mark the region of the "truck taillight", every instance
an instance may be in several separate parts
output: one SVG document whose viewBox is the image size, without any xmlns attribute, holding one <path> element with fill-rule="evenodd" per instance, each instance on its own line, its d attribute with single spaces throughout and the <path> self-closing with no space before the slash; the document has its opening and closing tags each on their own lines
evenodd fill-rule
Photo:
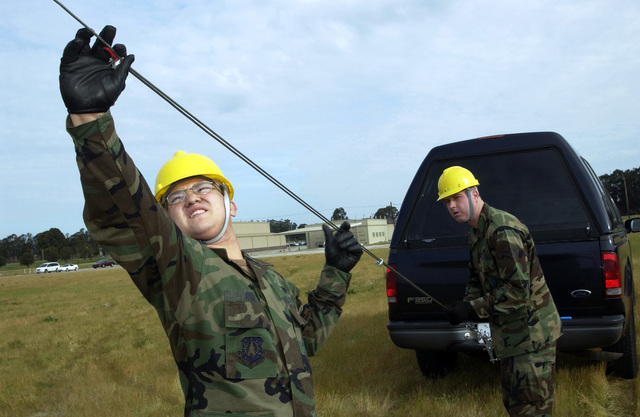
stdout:
<svg viewBox="0 0 640 417">
<path fill-rule="evenodd" d="M 389 268 L 387 268 L 386 275 L 386 288 L 387 294 L 388 304 L 397 304 L 397 279 L 396 275 L 394 271 L 396 266 L 395 264 L 389 264 Z"/>
<path fill-rule="evenodd" d="M 603 274 L 605 286 L 605 298 L 610 299 L 621 298 L 622 294 L 622 286 L 618 255 L 614 252 L 603 252 L 602 254 Z"/>
</svg>

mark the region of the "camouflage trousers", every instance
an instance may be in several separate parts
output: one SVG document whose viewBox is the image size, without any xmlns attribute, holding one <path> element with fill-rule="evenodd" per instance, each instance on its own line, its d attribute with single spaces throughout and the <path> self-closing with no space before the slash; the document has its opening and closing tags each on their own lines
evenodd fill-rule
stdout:
<svg viewBox="0 0 640 417">
<path fill-rule="evenodd" d="M 546 416 L 551 416 L 553 411 L 553 403 L 555 376 L 556 342 L 534 353 L 524 354 L 506 358 L 501 361 L 501 380 L 503 404 L 508 411 L 510 416 L 529 416 L 533 417 Z"/>
</svg>

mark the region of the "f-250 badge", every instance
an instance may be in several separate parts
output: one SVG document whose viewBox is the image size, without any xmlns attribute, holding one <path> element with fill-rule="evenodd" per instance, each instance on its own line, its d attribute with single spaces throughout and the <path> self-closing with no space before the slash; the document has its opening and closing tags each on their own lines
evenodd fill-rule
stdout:
<svg viewBox="0 0 640 417">
<path fill-rule="evenodd" d="M 414 304 L 429 304 L 433 303 L 433 298 L 424 296 L 422 297 L 408 297 L 407 299 L 407 303 L 409 304 L 413 303 Z"/>
</svg>

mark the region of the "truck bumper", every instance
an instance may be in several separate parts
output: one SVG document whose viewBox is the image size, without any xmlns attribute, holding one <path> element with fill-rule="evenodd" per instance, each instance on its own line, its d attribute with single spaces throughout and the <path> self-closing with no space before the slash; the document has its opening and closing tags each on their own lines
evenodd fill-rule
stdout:
<svg viewBox="0 0 640 417">
<path fill-rule="evenodd" d="M 558 350 L 565 351 L 579 350 L 599 348 L 610 346 L 616 343 L 622 337 L 625 320 L 624 314 L 616 315 L 585 318 L 562 318 L 563 330 L 563 335 L 558 341 Z"/>
<path fill-rule="evenodd" d="M 392 342 L 399 347 L 422 351 L 471 351 L 482 350 L 484 345 L 480 344 L 474 336 L 469 333 L 464 324 L 453 326 L 444 321 L 395 321 L 387 323 L 387 327 Z M 624 322 L 624 315 L 605 316 L 584 318 L 562 318 L 563 335 L 558 341 L 557 350 L 562 351 L 569 351 L 600 348 L 613 345 L 619 340 L 623 332 Z"/>
<path fill-rule="evenodd" d="M 399 347 L 409 349 L 424 351 L 445 351 L 452 350 L 469 351 L 482 350 L 484 346 L 479 343 L 476 338 L 471 335 L 464 324 L 457 326 L 453 326 L 447 322 L 412 322 L 394 321 L 387 324 L 390 337 L 393 343 Z"/>
</svg>

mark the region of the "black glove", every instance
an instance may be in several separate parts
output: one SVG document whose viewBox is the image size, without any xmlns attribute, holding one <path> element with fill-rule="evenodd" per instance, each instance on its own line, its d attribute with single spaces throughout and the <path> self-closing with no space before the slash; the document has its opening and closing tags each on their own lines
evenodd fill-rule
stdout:
<svg viewBox="0 0 640 417">
<path fill-rule="evenodd" d="M 447 306 L 448 310 L 446 311 L 446 315 L 449 321 L 453 325 L 457 325 L 465 321 L 472 319 L 477 319 L 478 317 L 474 310 L 469 302 L 461 301 L 457 301 Z"/>
<path fill-rule="evenodd" d="M 332 266 L 345 272 L 349 272 L 358 262 L 363 252 L 362 248 L 353 234 L 349 231 L 350 227 L 349 223 L 345 221 L 333 235 L 332 229 L 326 224 L 322 225 L 325 236 L 325 250 L 326 264 Z"/>
<path fill-rule="evenodd" d="M 135 58 L 133 55 L 126 55 L 126 47 L 121 44 L 114 45 L 112 49 L 121 59 L 118 65 L 114 68 L 110 63 L 111 55 L 105 50 L 105 46 L 97 39 L 91 48 L 89 44 L 92 35 L 88 29 L 83 28 L 78 31 L 75 39 L 68 43 L 64 50 L 61 60 L 59 81 L 61 94 L 69 113 L 76 114 L 106 112 L 115 102 L 125 87 L 125 82 L 129 69 Z M 116 33 L 116 28 L 112 26 L 105 26 L 100 35 L 110 46 Z"/>
</svg>

